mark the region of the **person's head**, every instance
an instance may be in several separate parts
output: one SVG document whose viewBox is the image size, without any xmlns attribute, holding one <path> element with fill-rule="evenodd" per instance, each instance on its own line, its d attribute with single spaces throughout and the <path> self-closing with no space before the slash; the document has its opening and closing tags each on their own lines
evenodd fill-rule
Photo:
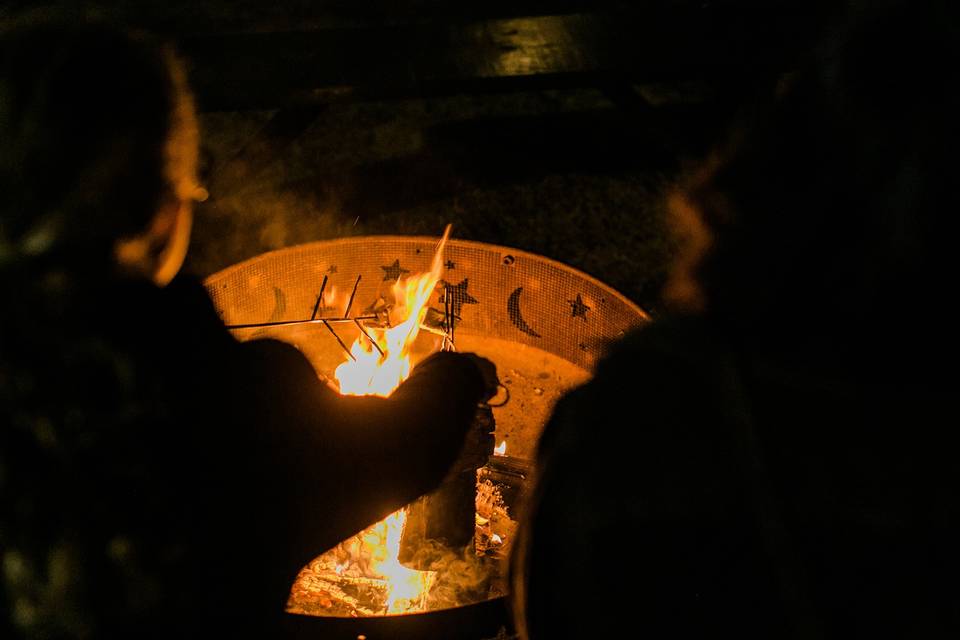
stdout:
<svg viewBox="0 0 960 640">
<path fill-rule="evenodd" d="M 115 269 L 165 284 L 178 272 L 186 252 L 192 219 L 191 201 L 204 196 L 196 181 L 198 136 L 195 112 L 182 67 L 171 50 L 143 36 L 102 25 L 20 24 L 0 33 L 0 264 L 50 256 L 90 270 Z"/>
<path fill-rule="evenodd" d="M 674 209 L 689 240 L 667 293 L 683 305 L 702 308 L 749 332 L 782 331 L 784 322 L 810 327 L 842 326 L 848 336 L 896 318 L 897 325 L 909 315 L 935 320 L 931 307 L 950 282 L 953 219 L 957 208 L 954 161 L 959 148 L 956 62 L 959 52 L 956 13 L 937 3 L 918 4 L 852 16 L 850 26 L 833 34 L 806 66 L 786 77 L 766 101 L 748 113 L 732 137 L 674 199 Z"/>
</svg>

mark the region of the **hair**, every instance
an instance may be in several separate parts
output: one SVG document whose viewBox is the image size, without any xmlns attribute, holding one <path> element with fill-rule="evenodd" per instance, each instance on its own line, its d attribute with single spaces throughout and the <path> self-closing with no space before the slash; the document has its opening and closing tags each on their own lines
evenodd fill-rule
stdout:
<svg viewBox="0 0 960 640">
<path fill-rule="evenodd" d="M 784 322 L 808 322 L 813 314 L 854 331 L 867 320 L 893 316 L 906 307 L 930 320 L 927 305 L 951 285 L 952 219 L 958 209 L 953 162 L 959 144 L 955 66 L 958 56 L 957 20 L 943 4 L 929 3 L 850 17 L 850 23 L 832 34 L 810 60 L 742 114 L 741 122 L 695 174 L 689 177 L 670 201 L 683 249 L 665 293 L 677 307 L 706 311 L 745 331 L 780 330 Z"/>
<path fill-rule="evenodd" d="M 38 255 L 78 255 L 85 264 L 109 259 L 116 240 L 143 232 L 164 204 L 188 196 L 195 185 L 198 132 L 193 102 L 182 65 L 170 47 L 159 44 L 145 35 L 96 24 L 78 25 L 22 22 L 0 34 L 0 264 Z"/>
</svg>

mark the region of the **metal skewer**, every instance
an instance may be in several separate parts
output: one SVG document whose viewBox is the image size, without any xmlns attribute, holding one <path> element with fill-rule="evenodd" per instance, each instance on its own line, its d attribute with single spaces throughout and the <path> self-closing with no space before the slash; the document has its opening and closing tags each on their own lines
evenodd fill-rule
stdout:
<svg viewBox="0 0 960 640">
<path fill-rule="evenodd" d="M 347 346 L 339 336 L 333 329 L 327 321 L 321 321 L 326 328 L 327 328 L 337 341 L 339 344 L 352 360 L 356 360 L 356 358 Z"/>
<path fill-rule="evenodd" d="M 385 353 L 375 340 L 369 334 L 365 328 L 358 319 L 354 321 L 358 328 L 367 338 L 373 346 L 379 353 L 381 357 L 385 357 Z"/>
<path fill-rule="evenodd" d="M 379 319 L 376 315 L 369 315 L 352 318 L 322 318 L 301 320 L 285 321 L 276 321 L 268 322 L 230 325 L 226 325 L 226 329 L 230 330 L 278 327 L 313 324 L 329 324 L 352 323 L 358 321 L 370 321 Z"/>
<path fill-rule="evenodd" d="M 324 275 L 320 290 L 311 316 L 311 320 L 316 319 L 317 314 L 320 308 L 322 302 L 325 289 L 328 280 L 328 276 Z"/>
<path fill-rule="evenodd" d="M 358 274 L 356 281 L 344 312 L 344 318 L 348 317 L 351 308 L 362 276 L 362 274 Z"/>
</svg>

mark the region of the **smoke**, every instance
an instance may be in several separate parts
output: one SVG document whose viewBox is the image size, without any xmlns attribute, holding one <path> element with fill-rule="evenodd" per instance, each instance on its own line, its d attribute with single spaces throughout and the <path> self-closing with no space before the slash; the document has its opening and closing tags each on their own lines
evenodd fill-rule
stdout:
<svg viewBox="0 0 960 640">
<path fill-rule="evenodd" d="M 460 606 L 487 599 L 490 585 L 492 569 L 490 561 L 477 555 L 472 541 L 461 549 L 451 549 L 433 540 L 427 540 L 415 551 L 412 564 L 427 570 L 437 572 L 436 581 L 428 596 L 426 609 L 430 610 Z"/>
</svg>

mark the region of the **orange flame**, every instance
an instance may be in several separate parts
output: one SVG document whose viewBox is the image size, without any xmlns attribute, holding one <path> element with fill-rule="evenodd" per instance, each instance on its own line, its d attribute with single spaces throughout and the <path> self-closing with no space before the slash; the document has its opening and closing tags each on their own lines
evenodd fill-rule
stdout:
<svg viewBox="0 0 960 640">
<path fill-rule="evenodd" d="M 430 272 L 414 276 L 404 281 L 398 280 L 393 289 L 397 306 L 391 312 L 391 317 L 399 320 L 398 324 L 386 330 L 372 329 L 367 332 L 380 348 L 379 352 L 366 336 L 360 336 L 350 348 L 353 358 L 341 364 L 335 371 L 334 375 L 339 384 L 340 392 L 345 395 L 368 395 L 389 396 L 409 375 L 411 370 L 410 351 L 419 333 L 421 324 L 427 312 L 427 304 L 442 274 L 443 250 L 451 231 L 448 224 L 434 257 Z"/>
<path fill-rule="evenodd" d="M 398 559 L 402 534 L 406 522 L 407 512 L 401 509 L 389 516 L 375 527 L 383 527 L 382 554 L 373 564 L 373 570 L 385 578 L 388 586 L 386 602 L 387 611 L 391 613 L 399 613 L 423 608 L 425 596 L 434 582 L 435 572 L 413 570 L 401 565 Z"/>
<path fill-rule="evenodd" d="M 389 396 L 409 375 L 411 370 L 410 351 L 419 333 L 421 324 L 427 312 L 427 305 L 442 272 L 443 250 L 449 237 L 451 228 L 448 224 L 433 259 L 430 272 L 416 275 L 404 281 L 398 279 L 393 288 L 396 305 L 391 311 L 391 321 L 397 321 L 394 326 L 385 330 L 372 328 L 368 329 L 369 337 L 362 335 L 353 343 L 350 350 L 353 357 L 337 367 L 334 375 L 339 384 L 340 393 L 346 395 L 368 395 Z M 434 582 L 436 572 L 412 570 L 401 565 L 398 559 L 401 539 L 407 516 L 406 510 L 401 509 L 361 533 L 362 544 L 371 554 L 370 570 L 387 582 L 386 608 L 390 614 L 424 609 L 426 596 Z M 371 338 L 376 341 L 379 351 L 369 342 Z"/>
</svg>

